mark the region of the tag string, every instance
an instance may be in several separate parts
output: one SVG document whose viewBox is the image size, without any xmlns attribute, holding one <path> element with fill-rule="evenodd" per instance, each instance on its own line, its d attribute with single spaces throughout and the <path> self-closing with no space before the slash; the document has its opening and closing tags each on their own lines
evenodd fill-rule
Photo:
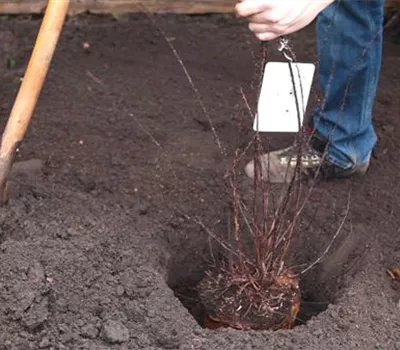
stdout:
<svg viewBox="0 0 400 350">
<path fill-rule="evenodd" d="M 288 62 L 292 62 L 295 61 L 296 57 L 294 52 L 290 46 L 289 43 L 289 39 L 285 37 L 281 37 L 279 40 L 278 49 L 278 51 L 282 52 L 283 55 Z"/>
<path fill-rule="evenodd" d="M 289 39 L 283 36 L 279 38 L 278 51 L 280 51 L 289 64 L 289 68 L 291 79 L 291 81 L 293 85 L 294 96 L 296 104 L 296 107 L 298 115 L 300 115 L 300 110 L 299 101 L 297 95 L 295 83 L 293 67 L 292 68 L 292 63 L 296 60 L 296 56 L 293 50 L 289 44 Z M 300 73 L 298 67 L 296 67 L 296 71 L 299 76 Z M 299 129 L 300 131 L 302 127 L 300 124 L 300 118 L 299 120 Z M 301 79 L 300 81 L 300 88 L 302 92 L 302 88 Z"/>
</svg>

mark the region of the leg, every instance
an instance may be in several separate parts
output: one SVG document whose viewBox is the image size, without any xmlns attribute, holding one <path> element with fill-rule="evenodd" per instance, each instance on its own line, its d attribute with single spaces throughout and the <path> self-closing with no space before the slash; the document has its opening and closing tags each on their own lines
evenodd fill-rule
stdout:
<svg viewBox="0 0 400 350">
<path fill-rule="evenodd" d="M 308 175 L 314 175 L 316 169 L 320 169 L 320 174 L 326 178 L 338 178 L 364 174 L 368 168 L 370 156 L 377 139 L 372 122 L 372 113 L 381 65 L 383 33 L 384 0 L 339 0 L 328 7 L 317 17 L 317 30 L 319 65 L 319 78 L 324 97 L 320 106 L 315 109 L 311 122 L 315 133 L 302 156 L 303 171 Z M 263 155 L 260 165 L 265 177 L 271 182 L 280 183 L 290 180 L 296 160 L 296 152 L 291 147 Z M 249 178 L 254 178 L 254 162 L 250 161 L 245 168 L 245 173 Z M 326 158 L 322 159 L 322 152 L 326 150 Z"/>
<path fill-rule="evenodd" d="M 330 163 L 342 168 L 350 168 L 368 162 L 373 148 L 377 140 L 372 121 L 372 113 L 381 65 L 383 31 L 384 0 L 354 0 L 350 1 L 341 1 L 334 3 L 323 11 L 317 19 L 317 29 L 319 64 L 319 77 L 322 90 L 324 94 L 322 104 L 315 110 L 312 120 L 313 126 L 317 135 L 328 142 L 327 159 Z"/>
</svg>

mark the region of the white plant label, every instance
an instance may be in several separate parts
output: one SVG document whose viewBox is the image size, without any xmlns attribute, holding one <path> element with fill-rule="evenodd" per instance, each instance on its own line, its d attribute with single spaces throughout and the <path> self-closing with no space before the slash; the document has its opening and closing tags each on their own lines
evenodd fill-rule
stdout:
<svg viewBox="0 0 400 350">
<path fill-rule="evenodd" d="M 299 119 L 302 125 L 312 85 L 315 69 L 315 65 L 311 63 L 291 63 L 293 78 L 292 77 L 290 67 L 288 62 L 268 62 L 265 67 L 260 96 L 258 103 L 257 114 L 254 120 L 253 127 L 254 131 L 265 132 L 299 132 Z"/>
</svg>

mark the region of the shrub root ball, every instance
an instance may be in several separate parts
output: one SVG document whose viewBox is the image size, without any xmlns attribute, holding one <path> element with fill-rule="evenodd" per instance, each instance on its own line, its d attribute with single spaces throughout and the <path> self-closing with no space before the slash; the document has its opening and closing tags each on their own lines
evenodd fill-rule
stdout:
<svg viewBox="0 0 400 350">
<path fill-rule="evenodd" d="M 286 271 L 261 285 L 253 281 L 251 276 L 242 276 L 225 271 L 217 270 L 206 275 L 204 279 L 198 285 L 199 296 L 205 310 L 205 326 L 210 329 L 216 329 L 222 327 L 228 327 L 240 330 L 269 330 L 288 329 L 292 328 L 300 307 L 300 293 L 298 277 L 290 271 Z"/>
</svg>

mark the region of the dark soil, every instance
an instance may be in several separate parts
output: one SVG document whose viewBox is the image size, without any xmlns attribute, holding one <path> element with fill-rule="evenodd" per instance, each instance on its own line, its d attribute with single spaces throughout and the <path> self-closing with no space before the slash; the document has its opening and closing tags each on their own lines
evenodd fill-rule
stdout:
<svg viewBox="0 0 400 350">
<path fill-rule="evenodd" d="M 225 186 L 226 166 L 230 166 L 235 149 L 244 148 L 252 136 L 251 121 L 246 116 L 241 87 L 254 107 L 256 93 L 251 87 L 259 46 L 243 22 L 228 16 L 157 16 L 156 20 L 179 53 L 194 81 L 227 154 L 222 156 L 194 92 L 165 39 L 145 15 L 124 16 L 118 19 L 85 15 L 68 20 L 27 136 L 19 151 L 18 159 L 38 158 L 46 162 L 43 174 L 27 174 L 13 178 L 13 195 L 8 206 L 0 209 L 0 349 L 149 349 L 239 349 L 305 349 L 310 350 L 333 349 L 400 349 L 400 284 L 389 279 L 385 269 L 400 265 L 400 193 L 399 112 L 400 46 L 386 42 L 384 64 L 375 113 L 376 123 L 380 138 L 379 158 L 374 160 L 367 178 L 319 184 L 303 212 L 289 262 L 300 271 L 322 256 L 346 214 L 350 198 L 350 210 L 343 228 L 320 263 L 301 275 L 302 305 L 297 326 L 289 331 L 265 332 L 243 332 L 230 329 L 210 330 L 201 327 L 202 309 L 193 288 L 203 275 L 215 243 L 197 222 L 196 217 L 212 232 L 222 236 L 228 229 L 231 195 Z M 0 110 L 3 129 L 15 97 L 40 24 L 40 19 L 5 19 L 0 21 Z M 313 27 L 293 37 L 293 44 L 299 60 L 316 61 Z M 272 148 L 290 144 L 291 135 L 274 135 L 268 139 Z"/>
</svg>

